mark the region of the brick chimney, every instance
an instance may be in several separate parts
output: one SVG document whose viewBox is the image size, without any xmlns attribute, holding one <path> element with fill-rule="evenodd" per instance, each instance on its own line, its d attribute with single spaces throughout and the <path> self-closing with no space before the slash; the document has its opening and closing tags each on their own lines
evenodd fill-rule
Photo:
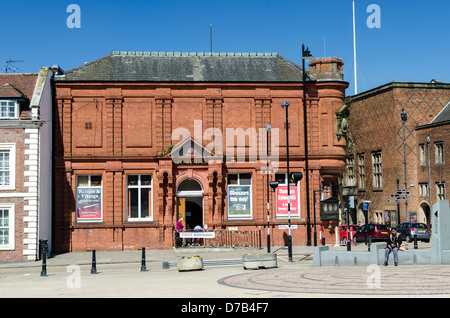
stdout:
<svg viewBox="0 0 450 318">
<path fill-rule="evenodd" d="M 310 67 L 310 74 L 318 80 L 323 79 L 332 79 L 343 80 L 344 76 L 343 75 L 343 67 L 344 63 L 342 59 L 335 57 L 330 57 L 326 58 L 318 58 L 311 60 L 309 65 Z"/>
</svg>

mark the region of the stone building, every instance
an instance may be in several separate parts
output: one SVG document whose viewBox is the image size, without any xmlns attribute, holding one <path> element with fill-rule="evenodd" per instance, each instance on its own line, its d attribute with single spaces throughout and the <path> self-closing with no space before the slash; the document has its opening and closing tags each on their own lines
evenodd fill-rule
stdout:
<svg viewBox="0 0 450 318">
<path fill-rule="evenodd" d="M 15 74 L 0 74 L 0 261 L 36 260 L 39 256 L 39 239 L 51 240 L 51 201 L 52 137 L 51 121 L 52 111 L 52 98 L 51 83 L 52 71 L 47 67 L 42 67 L 39 73 Z"/>
<path fill-rule="evenodd" d="M 365 223 L 364 201 L 370 201 L 368 213 L 368 221 L 373 223 L 394 225 L 411 219 L 426 222 L 429 218 L 429 207 L 423 194 L 420 189 L 427 179 L 423 175 L 423 167 L 419 163 L 421 154 L 419 145 L 426 144 L 426 139 L 417 127 L 429 124 L 431 120 L 437 116 L 450 101 L 450 85 L 435 81 L 428 83 L 392 82 L 356 95 L 347 97 L 344 114 L 348 123 L 346 135 L 348 141 L 347 150 L 348 154 L 343 184 L 354 188 L 356 199 L 355 209 L 351 211 L 351 222 L 361 224 Z M 406 196 L 407 200 L 399 200 L 400 213 L 397 213 L 397 202 L 393 202 L 398 191 L 406 189 L 410 193 Z M 403 108 L 407 115 L 405 127 L 406 152 L 403 145 L 403 125 L 401 117 Z M 406 181 L 405 177 L 404 151 L 406 155 Z"/>
<path fill-rule="evenodd" d="M 169 248 L 174 246 L 175 221 L 182 215 L 187 229 L 199 225 L 208 231 L 232 229 L 242 231 L 261 231 L 263 245 L 266 241 L 267 225 L 267 204 L 266 143 L 268 135 L 270 156 L 270 180 L 280 180 L 279 192 L 286 183 L 286 147 L 285 110 L 280 106 L 283 101 L 289 101 L 289 126 L 290 171 L 304 172 L 305 162 L 302 97 L 303 91 L 301 67 L 275 53 L 121 52 L 113 52 L 106 56 L 55 76 L 55 154 L 54 220 L 55 250 L 70 251 L 91 249 L 116 250 L 146 248 Z M 335 58 L 311 60 L 306 86 L 309 146 L 310 191 L 322 189 L 337 189 L 338 178 L 345 165 L 344 140 L 338 141 L 335 113 L 341 108 L 348 83 L 343 81 L 342 60 Z M 292 224 L 299 228 L 292 231 L 294 245 L 306 243 L 306 208 L 304 179 L 292 187 Z M 275 193 L 270 192 L 270 220 L 272 245 L 285 245 L 287 214 L 281 201 L 275 202 Z M 270 133 L 264 128 L 272 125 Z"/>
</svg>

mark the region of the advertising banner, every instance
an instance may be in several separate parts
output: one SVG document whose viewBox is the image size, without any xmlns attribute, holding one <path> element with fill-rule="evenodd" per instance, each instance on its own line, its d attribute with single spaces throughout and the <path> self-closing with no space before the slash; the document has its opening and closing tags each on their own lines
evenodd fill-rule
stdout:
<svg viewBox="0 0 450 318">
<path fill-rule="evenodd" d="M 227 195 L 228 215 L 230 217 L 251 217 L 251 186 L 247 185 L 245 186 L 229 186 Z"/>
<path fill-rule="evenodd" d="M 77 220 L 83 220 L 102 219 L 102 188 L 84 187 L 78 187 L 76 196 L 77 202 Z"/>
<path fill-rule="evenodd" d="M 180 238 L 215 238 L 215 232 L 203 232 L 199 231 L 201 232 L 180 232 Z"/>
<path fill-rule="evenodd" d="M 288 197 L 287 193 L 288 191 L 287 186 L 278 186 L 276 189 L 276 217 L 288 217 Z M 298 187 L 291 185 L 289 190 L 290 192 L 290 204 L 291 202 L 290 210 L 291 216 L 300 217 L 299 204 Z"/>
</svg>

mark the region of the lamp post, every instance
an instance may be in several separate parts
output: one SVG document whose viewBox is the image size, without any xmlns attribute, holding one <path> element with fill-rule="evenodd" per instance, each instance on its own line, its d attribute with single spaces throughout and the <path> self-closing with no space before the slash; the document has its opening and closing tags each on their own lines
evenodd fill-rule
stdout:
<svg viewBox="0 0 450 318">
<path fill-rule="evenodd" d="M 317 240 L 316 223 L 316 193 L 322 193 L 322 190 L 315 190 L 314 189 L 313 194 L 314 200 L 313 198 L 314 204 L 314 217 L 313 215 L 314 221 L 314 246 L 317 246 Z M 320 200 L 319 201 L 320 203 Z"/>
<path fill-rule="evenodd" d="M 428 199 L 430 202 L 429 206 L 431 211 L 431 176 L 430 153 L 430 146 L 431 140 L 429 135 L 427 135 L 427 143 L 428 161 Z M 428 227 L 431 224 L 427 224 Z M 431 219 L 430 220 L 431 222 Z"/>
<path fill-rule="evenodd" d="M 287 167 L 287 186 L 288 208 L 288 248 L 289 262 L 292 262 L 292 245 L 291 226 L 291 222 L 290 201 L 290 193 L 289 174 L 290 176 L 289 167 L 289 134 L 288 130 L 289 126 L 288 115 L 288 108 L 290 104 L 288 101 L 285 101 L 281 103 L 281 107 L 285 109 L 286 117 L 286 145 Z"/>
<path fill-rule="evenodd" d="M 404 183 L 405 189 L 404 187 L 405 195 L 405 214 L 408 221 L 408 210 L 407 191 L 407 175 L 406 156 L 406 143 L 405 130 L 405 126 L 407 119 L 407 115 L 404 108 L 402 111 L 400 115 L 402 121 L 403 131 L 403 138 L 404 158 L 404 163 L 403 161 L 404 167 L 404 171 L 405 179 Z"/>
<path fill-rule="evenodd" d="M 309 182 L 308 147 L 307 124 L 306 96 L 306 79 L 305 64 L 305 60 L 314 58 L 313 57 L 307 47 L 305 51 L 305 47 L 303 43 L 302 48 L 302 64 L 303 86 L 303 105 L 304 127 L 304 132 L 305 154 L 305 164 L 306 186 L 306 192 L 307 206 L 306 204 L 307 212 L 307 246 L 311 246 L 311 239 L 310 216 L 310 203 Z"/>
<path fill-rule="evenodd" d="M 265 127 L 266 131 L 266 143 L 267 173 L 267 253 L 270 253 L 270 205 L 270 201 L 269 199 L 270 195 L 270 191 L 269 170 L 269 131 L 271 131 L 272 127 L 273 126 L 268 125 Z"/>
<path fill-rule="evenodd" d="M 343 195 L 345 202 L 346 213 L 347 233 L 347 251 L 351 251 L 351 250 L 350 229 L 349 228 L 350 223 L 349 216 L 350 212 L 349 201 L 350 192 L 352 187 L 348 186 L 344 186 L 343 189 Z"/>
</svg>

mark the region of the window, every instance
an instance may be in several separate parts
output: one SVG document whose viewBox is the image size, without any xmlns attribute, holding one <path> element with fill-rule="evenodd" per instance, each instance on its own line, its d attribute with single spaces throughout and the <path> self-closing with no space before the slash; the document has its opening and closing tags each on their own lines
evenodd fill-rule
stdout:
<svg viewBox="0 0 450 318">
<path fill-rule="evenodd" d="M 15 101 L 3 100 L 1 101 L 0 102 L 0 119 L 14 119 L 19 117 Z"/>
<path fill-rule="evenodd" d="M 419 196 L 422 197 L 427 197 L 428 195 L 428 183 L 419 183 Z"/>
<path fill-rule="evenodd" d="M 446 196 L 445 195 L 445 182 L 441 181 L 436 183 L 437 196 L 437 200 L 445 200 Z"/>
<path fill-rule="evenodd" d="M 435 164 L 444 164 L 444 151 L 443 142 L 435 142 Z"/>
<path fill-rule="evenodd" d="M 0 204 L 0 250 L 14 250 L 14 204 Z"/>
<path fill-rule="evenodd" d="M 0 190 L 15 190 L 15 144 L 0 144 Z"/>
<path fill-rule="evenodd" d="M 252 186 L 251 173 L 240 173 L 236 174 L 227 174 L 227 200 L 228 218 L 247 218 L 247 219 L 252 217 Z"/>
<path fill-rule="evenodd" d="M 10 155 L 9 151 L 3 151 L 5 150 L 1 151 L 0 152 L 0 185 L 4 186 L 10 184 L 10 164 L 9 166 L 10 159 Z"/>
<path fill-rule="evenodd" d="M 102 221 L 102 175 L 78 175 L 77 178 L 76 201 L 77 221 Z"/>
<path fill-rule="evenodd" d="M 279 186 L 282 185 L 286 186 L 287 184 L 286 180 L 287 178 L 287 173 L 278 173 L 276 174 L 275 175 L 275 181 L 277 181 Z M 290 179 L 291 183 L 290 181 L 291 186 L 295 184 L 292 179 Z"/>
<path fill-rule="evenodd" d="M 425 146 L 424 144 L 420 144 L 419 147 L 419 154 L 420 166 L 424 166 L 426 165 L 425 158 Z"/>
<path fill-rule="evenodd" d="M 127 212 L 128 220 L 134 221 L 141 220 L 152 220 L 152 175 L 127 175 L 127 194 L 128 192 Z"/>
<path fill-rule="evenodd" d="M 347 178 L 347 186 L 355 186 L 354 166 L 354 160 L 353 155 L 352 157 L 348 157 L 346 160 Z"/>
<path fill-rule="evenodd" d="M 365 175 L 365 154 L 361 153 L 363 154 L 358 154 L 358 161 L 359 185 L 359 189 L 364 189 L 366 188 Z"/>
<path fill-rule="evenodd" d="M 382 180 L 382 160 L 381 151 L 377 151 L 379 152 L 375 152 L 372 154 L 373 166 L 373 185 L 374 189 L 382 189 L 383 185 Z"/>
</svg>

